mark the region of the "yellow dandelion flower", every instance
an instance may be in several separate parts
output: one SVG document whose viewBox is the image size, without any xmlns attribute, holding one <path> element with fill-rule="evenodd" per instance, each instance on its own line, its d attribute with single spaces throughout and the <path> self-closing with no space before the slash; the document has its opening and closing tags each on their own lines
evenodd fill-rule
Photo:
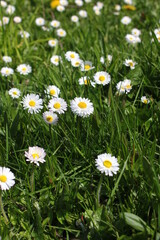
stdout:
<svg viewBox="0 0 160 240">
<path fill-rule="evenodd" d="M 60 0 L 52 0 L 50 4 L 51 8 L 53 9 L 60 5 Z"/>
<path fill-rule="evenodd" d="M 136 7 L 132 5 L 125 5 L 121 8 L 125 10 L 130 10 L 135 11 L 136 9 Z"/>
</svg>

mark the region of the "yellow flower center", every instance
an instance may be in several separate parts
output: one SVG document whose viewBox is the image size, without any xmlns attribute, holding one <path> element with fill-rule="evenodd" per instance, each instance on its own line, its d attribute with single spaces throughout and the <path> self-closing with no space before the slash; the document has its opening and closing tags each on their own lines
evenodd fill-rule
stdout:
<svg viewBox="0 0 160 240">
<path fill-rule="evenodd" d="M 54 39 L 53 41 L 52 39 L 51 44 L 53 44 L 54 46 L 55 43 Z"/>
<path fill-rule="evenodd" d="M 88 70 L 92 67 L 90 65 L 86 65 L 84 66 L 85 70 Z"/>
<path fill-rule="evenodd" d="M 75 55 L 74 54 L 70 54 L 71 59 L 72 58 L 75 58 Z"/>
<path fill-rule="evenodd" d="M 33 153 L 32 155 L 35 160 L 35 158 L 38 159 L 39 157 L 40 156 L 36 153 Z"/>
<path fill-rule="evenodd" d="M 132 5 L 125 5 L 121 8 L 134 11 L 136 10 L 136 7 Z"/>
<path fill-rule="evenodd" d="M 46 119 L 48 122 L 52 122 L 53 121 L 53 117 L 51 116 L 47 116 Z"/>
<path fill-rule="evenodd" d="M 23 66 L 22 71 L 26 71 L 27 70 L 25 66 L 24 68 Z"/>
<path fill-rule="evenodd" d="M 79 102 L 78 105 L 80 108 L 85 109 L 87 106 L 88 105 L 84 102 Z"/>
<path fill-rule="evenodd" d="M 52 0 L 52 2 L 50 4 L 51 8 L 53 9 L 57 7 L 59 4 L 60 6 L 60 0 Z"/>
<path fill-rule="evenodd" d="M 61 104 L 57 102 L 58 103 L 56 103 L 52 106 L 56 109 L 59 109 L 61 106 Z"/>
<path fill-rule="evenodd" d="M 99 79 L 102 83 L 105 79 L 105 77 L 104 76 L 100 76 Z"/>
<path fill-rule="evenodd" d="M 55 62 L 59 62 L 59 58 L 55 58 Z"/>
<path fill-rule="evenodd" d="M 59 34 L 62 35 L 65 33 L 62 31 L 60 31 Z"/>
<path fill-rule="evenodd" d="M 148 100 L 146 98 L 143 102 L 145 103 L 143 104 L 147 104 L 148 102 Z"/>
<path fill-rule="evenodd" d="M 109 160 L 105 160 L 103 163 L 103 164 L 106 168 L 110 168 L 112 165 L 112 164 Z"/>
<path fill-rule="evenodd" d="M 54 89 L 51 89 L 50 91 L 50 95 L 55 95 L 55 93 L 56 93 Z"/>
<path fill-rule="evenodd" d="M 129 62 L 129 64 L 132 68 L 133 66 L 133 62 Z"/>
<path fill-rule="evenodd" d="M 126 85 L 126 89 L 130 89 L 132 87 L 129 85 L 130 84 Z"/>
<path fill-rule="evenodd" d="M 6 74 L 10 73 L 9 72 L 8 68 L 6 71 Z"/>
<path fill-rule="evenodd" d="M 34 107 L 36 104 L 34 100 L 30 100 L 29 105 L 32 107 Z"/>
<path fill-rule="evenodd" d="M 78 66 L 79 66 L 80 62 L 76 62 L 75 65 Z"/>
<path fill-rule="evenodd" d="M 0 182 L 6 182 L 7 181 L 7 177 L 5 175 L 1 175 L 0 178 Z"/>
<path fill-rule="evenodd" d="M 88 83 L 87 78 L 85 81 L 84 79 L 84 84 L 87 85 Z"/>
<path fill-rule="evenodd" d="M 13 94 L 16 95 L 17 95 L 17 92 L 14 91 Z"/>
</svg>

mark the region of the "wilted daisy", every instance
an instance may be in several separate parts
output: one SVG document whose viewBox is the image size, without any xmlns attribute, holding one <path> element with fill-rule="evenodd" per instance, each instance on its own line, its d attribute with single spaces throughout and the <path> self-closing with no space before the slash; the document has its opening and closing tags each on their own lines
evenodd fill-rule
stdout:
<svg viewBox="0 0 160 240">
<path fill-rule="evenodd" d="M 26 31 L 20 31 L 19 33 L 22 38 L 29 38 L 30 36 L 30 34 Z"/>
<path fill-rule="evenodd" d="M 61 29 L 57 29 L 56 33 L 57 31 L 57 36 L 61 37 L 65 37 L 67 33 L 66 32 L 64 29 L 60 28 Z"/>
<path fill-rule="evenodd" d="M 79 16 L 83 18 L 87 18 L 88 15 L 87 12 L 88 11 L 82 10 L 79 11 Z"/>
<path fill-rule="evenodd" d="M 142 96 L 141 98 L 141 102 L 145 104 L 151 103 L 150 102 L 150 101 L 146 96 Z"/>
<path fill-rule="evenodd" d="M 105 85 L 109 84 L 110 80 L 111 82 L 111 77 L 107 72 L 101 71 L 102 72 L 98 72 L 94 75 L 94 79 L 97 84 L 101 85 Z"/>
<path fill-rule="evenodd" d="M 37 165 L 38 167 L 39 165 L 39 163 L 44 163 L 45 161 L 45 159 L 44 159 L 46 155 L 46 154 L 43 148 L 37 147 L 39 146 L 35 146 L 33 147 L 29 147 L 29 148 L 28 152 L 25 152 L 25 157 L 27 158 L 26 161 L 28 161 Z"/>
<path fill-rule="evenodd" d="M 47 111 L 43 113 L 43 118 L 46 123 L 56 125 L 58 121 L 58 117 L 57 114 L 54 113 L 50 111 Z"/>
<path fill-rule="evenodd" d="M 83 1 L 81 0 L 75 0 L 75 4 L 80 7 L 83 6 Z"/>
<path fill-rule="evenodd" d="M 63 61 L 62 60 L 60 56 L 56 55 L 52 56 L 50 60 L 52 64 L 56 65 L 57 66 L 60 64 L 58 63 Z"/>
<path fill-rule="evenodd" d="M 48 41 L 48 45 L 51 47 L 55 47 L 57 45 L 58 41 L 57 39 L 52 39 Z"/>
<path fill-rule="evenodd" d="M 6 77 L 13 74 L 14 72 L 15 71 L 11 68 L 7 67 L 3 67 L 1 70 L 2 77 L 3 76 L 5 76 Z"/>
<path fill-rule="evenodd" d="M 22 102 L 24 109 L 28 109 L 28 113 L 32 113 L 31 114 L 40 112 L 40 110 L 44 107 L 42 106 L 43 100 L 39 98 L 39 95 L 33 94 L 27 94 L 22 100 Z"/>
<path fill-rule="evenodd" d="M 73 59 L 71 60 L 71 64 L 73 67 L 77 67 L 82 66 L 80 65 L 84 62 L 80 59 Z"/>
<path fill-rule="evenodd" d="M 131 80 L 127 79 L 123 80 L 125 81 L 121 81 L 117 83 L 116 87 L 118 91 L 119 94 L 128 93 L 129 93 L 132 88 L 131 84 Z"/>
<path fill-rule="evenodd" d="M 37 18 L 36 18 L 35 22 L 37 26 L 41 26 L 45 25 L 45 19 L 41 17 Z"/>
<path fill-rule="evenodd" d="M 78 16 L 74 15 L 71 17 L 71 21 L 77 23 L 79 20 Z"/>
<path fill-rule="evenodd" d="M 27 75 L 32 72 L 32 69 L 30 65 L 25 64 L 21 64 L 17 67 L 17 71 L 22 75 Z"/>
<path fill-rule="evenodd" d="M 69 61 L 73 60 L 74 59 L 79 59 L 79 54 L 75 52 L 71 51 L 67 51 L 65 54 L 65 58 Z"/>
<path fill-rule="evenodd" d="M 60 22 L 56 20 L 54 20 L 50 22 L 50 25 L 54 28 L 58 28 L 60 26 Z"/>
<path fill-rule="evenodd" d="M 8 63 L 12 62 L 12 58 L 8 56 L 3 56 L 2 58 L 4 62 Z"/>
<path fill-rule="evenodd" d="M 136 37 L 135 36 L 131 34 L 127 34 L 125 37 L 125 38 L 128 43 L 135 44 L 136 42 Z"/>
<path fill-rule="evenodd" d="M 53 97 L 58 97 L 60 93 L 60 89 L 57 87 L 53 85 L 49 85 L 45 91 L 47 94 Z"/>
<path fill-rule="evenodd" d="M 8 92 L 9 94 L 13 99 L 16 98 L 16 99 L 20 97 L 21 93 L 19 89 L 15 88 L 11 88 Z"/>
<path fill-rule="evenodd" d="M 7 10 L 6 8 L 6 13 L 10 15 L 14 13 L 15 11 L 15 7 L 12 5 L 8 5 Z"/>
<path fill-rule="evenodd" d="M 121 23 L 125 25 L 127 25 L 131 22 L 131 18 L 127 16 L 125 16 L 121 19 Z"/>
<path fill-rule="evenodd" d="M 87 71 L 91 70 L 95 68 L 96 67 L 92 66 L 92 62 L 88 61 L 85 61 L 84 63 L 83 61 L 80 67 L 80 70 L 83 71 Z"/>
<path fill-rule="evenodd" d="M 134 68 L 135 70 L 135 66 L 137 63 L 130 59 L 125 59 L 124 64 L 126 66 L 131 67 L 129 68 L 133 70 Z"/>
<path fill-rule="evenodd" d="M 4 16 L 3 18 L 2 16 L 2 21 L 3 25 L 7 25 L 8 24 L 10 19 L 9 18 Z"/>
<path fill-rule="evenodd" d="M 0 2 L 0 6 L 4 8 L 7 7 L 7 3 L 5 1 L 1 0 Z"/>
<path fill-rule="evenodd" d="M 107 55 L 107 60 L 109 64 L 112 62 L 112 56 L 111 55 Z M 100 58 L 100 61 L 103 65 L 105 62 L 105 60 L 103 56 Z"/>
<path fill-rule="evenodd" d="M 43 31 L 48 31 L 49 33 L 50 29 L 45 26 L 43 26 L 41 27 Z"/>
<path fill-rule="evenodd" d="M 93 114 L 94 109 L 93 104 L 88 98 L 85 98 L 78 97 L 74 98 L 72 101 L 71 99 L 70 105 L 72 112 L 77 115 L 81 117 L 87 117 L 92 114 Z"/>
<path fill-rule="evenodd" d="M 59 7 L 58 5 L 56 9 L 58 10 L 56 11 L 63 12 L 65 11 L 65 7 L 61 5 L 59 5 Z"/>
<path fill-rule="evenodd" d="M 112 176 L 114 175 L 112 174 L 117 174 L 118 170 L 119 170 L 119 166 L 117 158 L 116 158 L 110 154 L 105 153 L 103 154 L 98 155 L 97 159 L 95 159 L 96 163 L 96 166 L 98 170 L 102 173 L 105 173 L 105 175 Z"/>
<path fill-rule="evenodd" d="M 50 100 L 48 104 L 48 106 L 49 110 L 50 110 L 59 114 L 61 114 L 65 113 L 65 112 L 67 109 L 67 104 L 64 99 L 60 98 L 54 98 Z"/>
<path fill-rule="evenodd" d="M 78 81 L 80 85 L 90 85 L 94 87 L 95 87 L 95 82 L 92 81 L 88 78 L 90 77 L 85 76 L 83 77 L 81 77 Z"/>
<path fill-rule="evenodd" d="M 17 24 L 22 22 L 22 18 L 18 16 L 15 16 L 13 19 L 14 22 L 17 23 Z"/>
<path fill-rule="evenodd" d="M 11 172 L 9 168 L 4 167 L 0 167 L 0 189 L 3 190 L 9 190 L 15 183 L 15 179 L 14 181 L 15 177 L 14 174 Z"/>
</svg>

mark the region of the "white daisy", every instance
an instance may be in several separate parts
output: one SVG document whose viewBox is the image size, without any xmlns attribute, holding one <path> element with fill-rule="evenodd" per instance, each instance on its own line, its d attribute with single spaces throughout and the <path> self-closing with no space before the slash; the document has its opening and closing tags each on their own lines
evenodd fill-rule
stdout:
<svg viewBox="0 0 160 240">
<path fill-rule="evenodd" d="M 15 88 L 11 88 L 8 92 L 9 94 L 13 99 L 16 98 L 16 99 L 20 97 L 21 93 L 19 89 Z"/>
<path fill-rule="evenodd" d="M 79 20 L 78 16 L 74 15 L 71 17 L 71 21 L 77 23 Z"/>
<path fill-rule="evenodd" d="M 146 96 L 142 96 L 141 98 L 141 102 L 145 104 L 149 104 L 150 102 L 150 101 Z"/>
<path fill-rule="evenodd" d="M 95 87 L 95 82 L 92 81 L 88 78 L 90 77 L 85 76 L 83 77 L 81 77 L 78 81 L 80 85 L 90 85 L 94 87 Z"/>
<path fill-rule="evenodd" d="M 54 20 L 50 22 L 50 25 L 54 28 L 58 28 L 60 26 L 60 22 L 56 20 Z"/>
<path fill-rule="evenodd" d="M 13 173 L 11 172 L 9 168 L 4 167 L 0 167 L 0 189 L 3 190 L 9 190 L 15 183 L 15 177 Z"/>
<path fill-rule="evenodd" d="M 47 94 L 53 97 L 58 97 L 60 93 L 60 89 L 57 87 L 53 85 L 49 85 L 45 91 Z"/>
<path fill-rule="evenodd" d="M 31 114 L 40 112 L 40 110 L 44 107 L 42 106 L 43 100 L 39 98 L 39 95 L 33 94 L 27 94 L 22 100 L 23 107 L 24 109 L 28 109 L 28 113 L 32 113 Z"/>
<path fill-rule="evenodd" d="M 141 35 L 141 31 L 136 28 L 133 28 L 131 32 L 131 34 L 137 37 L 139 37 Z"/>
<path fill-rule="evenodd" d="M 18 16 L 15 16 L 13 19 L 14 22 L 17 23 L 17 24 L 22 22 L 22 18 Z"/>
<path fill-rule="evenodd" d="M 65 6 L 65 7 L 68 6 L 68 1 L 66 0 L 60 0 L 60 5 Z"/>
<path fill-rule="evenodd" d="M 79 14 L 79 16 L 83 18 L 87 18 L 88 14 L 87 15 L 87 11 L 83 10 L 80 10 L 78 14 Z"/>
<path fill-rule="evenodd" d="M 27 75 L 32 72 L 32 69 L 30 65 L 24 64 L 20 64 L 17 68 L 17 70 L 20 74 L 25 75 Z"/>
<path fill-rule="evenodd" d="M 121 10 L 121 6 L 117 4 L 115 6 L 115 11 L 120 11 Z"/>
<path fill-rule="evenodd" d="M 49 110 L 55 112 L 59 114 L 61 114 L 65 113 L 65 112 L 67 109 L 67 103 L 63 100 L 65 99 L 59 98 L 54 98 L 50 100 L 48 104 L 48 106 Z"/>
<path fill-rule="evenodd" d="M 2 16 L 2 21 L 3 25 L 7 25 L 8 24 L 10 19 L 9 18 L 4 16 L 3 18 Z"/>
<path fill-rule="evenodd" d="M 135 36 L 131 34 L 127 34 L 125 37 L 125 38 L 128 43 L 135 44 L 136 42 L 136 37 Z"/>
<path fill-rule="evenodd" d="M 63 61 L 62 60 L 60 56 L 56 55 L 52 56 L 50 60 L 52 64 L 56 65 L 57 66 L 60 64 L 58 63 Z"/>
<path fill-rule="evenodd" d="M 112 174 L 117 174 L 118 170 L 119 170 L 119 166 L 117 158 L 116 158 L 110 154 L 104 153 L 105 154 L 100 154 L 96 160 L 95 158 L 96 164 L 96 166 L 98 170 L 102 173 L 105 173 L 105 175 L 112 176 L 114 175 Z"/>
<path fill-rule="evenodd" d="M 84 62 L 80 59 L 71 59 L 71 64 L 73 67 L 77 67 L 82 66 L 80 65 Z"/>
<path fill-rule="evenodd" d="M 37 26 L 41 26 L 45 25 L 45 19 L 41 17 L 37 18 L 36 18 L 35 22 Z"/>
<path fill-rule="evenodd" d="M 10 15 L 14 13 L 15 11 L 15 7 L 12 5 L 8 5 L 7 10 L 6 8 L 6 13 Z"/>
<path fill-rule="evenodd" d="M 65 30 L 61 28 L 59 29 L 57 29 L 56 33 L 57 31 L 57 36 L 61 37 L 65 37 L 67 34 Z"/>
<path fill-rule="evenodd" d="M 30 37 L 30 34 L 26 31 L 20 31 L 19 33 L 22 38 L 26 38 L 26 39 Z"/>
<path fill-rule="evenodd" d="M 103 3 L 99 1 L 98 0 L 97 5 L 101 10 L 104 6 L 104 3 Z"/>
<path fill-rule="evenodd" d="M 6 2 L 2 0 L 1 2 L 0 0 L 0 6 L 4 8 L 7 7 L 7 3 Z"/>
<path fill-rule="evenodd" d="M 59 7 L 58 5 L 56 9 L 58 10 L 56 11 L 63 12 L 65 11 L 65 7 L 61 5 L 59 5 Z"/>
<path fill-rule="evenodd" d="M 75 4 L 80 7 L 83 6 L 83 1 L 81 0 L 75 0 Z"/>
<path fill-rule="evenodd" d="M 28 152 L 25 152 L 25 157 L 27 158 L 26 161 L 28 161 L 37 165 L 38 167 L 39 165 L 39 163 L 44 163 L 45 161 L 45 159 L 44 159 L 46 155 L 46 154 L 43 148 L 37 147 L 39 146 L 35 146 L 33 147 L 29 147 L 29 148 Z"/>
<path fill-rule="evenodd" d="M 4 62 L 8 63 L 12 62 L 12 58 L 8 56 L 3 56 L 2 58 Z"/>
<path fill-rule="evenodd" d="M 79 54 L 75 52 L 71 51 L 67 51 L 65 54 L 66 59 L 69 61 L 73 60 L 74 59 L 79 59 Z"/>
<path fill-rule="evenodd" d="M 76 97 L 76 99 L 75 97 L 72 101 L 71 99 L 70 105 L 72 112 L 77 115 L 81 117 L 87 117 L 92 114 L 93 114 L 94 110 L 93 103 L 87 98 Z"/>
<path fill-rule="evenodd" d="M 87 71 L 91 70 L 95 68 L 96 67 L 92 66 L 92 62 L 88 61 L 85 61 L 84 63 L 83 61 L 80 67 L 80 70 L 83 71 Z"/>
<path fill-rule="evenodd" d="M 14 72 L 15 71 L 11 68 L 7 67 L 3 67 L 1 70 L 2 77 L 3 76 L 5 76 L 6 77 L 13 74 Z"/>
<path fill-rule="evenodd" d="M 45 26 L 43 26 L 41 27 L 43 31 L 48 31 L 49 33 L 50 29 Z"/>
<path fill-rule="evenodd" d="M 125 25 L 127 25 L 131 22 L 131 18 L 127 16 L 125 16 L 121 19 L 121 23 Z"/>
<path fill-rule="evenodd" d="M 107 72 L 101 71 L 102 72 L 98 72 L 94 75 L 94 79 L 96 83 L 101 85 L 105 85 L 109 84 L 110 80 L 111 82 L 111 77 Z"/>
<path fill-rule="evenodd" d="M 119 94 L 121 94 L 125 93 L 125 87 L 123 81 L 121 81 L 117 83 L 116 87 Z"/>
<path fill-rule="evenodd" d="M 127 93 L 125 94 L 129 93 L 132 88 L 131 84 L 131 80 L 127 79 L 123 80 L 125 81 L 121 81 L 117 83 L 116 87 L 117 89 L 119 94 L 120 94 Z"/>
<path fill-rule="evenodd" d="M 107 60 L 109 64 L 112 62 L 112 56 L 111 55 L 107 55 Z M 105 62 L 105 60 L 103 56 L 100 58 L 100 61 L 103 65 Z"/>
<path fill-rule="evenodd" d="M 55 47 L 57 45 L 58 41 L 57 39 L 52 39 L 48 41 L 48 45 L 51 47 Z"/>
<path fill-rule="evenodd" d="M 124 3 L 131 5 L 133 4 L 132 0 L 124 0 Z"/>
<path fill-rule="evenodd" d="M 86 3 L 88 3 L 92 2 L 92 0 L 85 0 Z"/>
<path fill-rule="evenodd" d="M 47 111 L 43 113 L 43 118 L 46 123 L 56 125 L 58 121 L 58 117 L 57 114 L 54 113 L 50 111 Z"/>
<path fill-rule="evenodd" d="M 135 66 L 137 63 L 130 59 L 125 59 L 124 64 L 126 66 L 131 67 L 129 68 L 133 70 L 134 68 L 135 70 Z"/>
</svg>

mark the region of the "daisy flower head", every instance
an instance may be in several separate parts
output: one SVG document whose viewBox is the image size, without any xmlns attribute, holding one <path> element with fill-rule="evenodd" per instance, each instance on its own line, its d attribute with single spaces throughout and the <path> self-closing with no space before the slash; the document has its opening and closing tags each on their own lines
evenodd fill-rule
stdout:
<svg viewBox="0 0 160 240">
<path fill-rule="evenodd" d="M 60 22 L 56 20 L 54 20 L 50 22 L 50 26 L 54 28 L 58 28 L 60 26 Z"/>
<path fill-rule="evenodd" d="M 9 18 L 4 16 L 3 18 L 2 16 L 2 21 L 3 25 L 7 25 L 8 24 L 10 19 Z"/>
<path fill-rule="evenodd" d="M 20 31 L 19 33 L 21 37 L 22 38 L 26 38 L 26 39 L 30 37 L 30 34 L 26 31 Z"/>
<path fill-rule="evenodd" d="M 49 33 L 50 29 L 48 27 L 44 26 L 41 27 L 43 31 L 48 31 Z"/>
<path fill-rule="evenodd" d="M 15 11 L 15 7 L 12 5 L 8 5 L 6 11 L 6 13 L 10 15 L 14 13 Z"/>
<path fill-rule="evenodd" d="M 111 55 L 107 55 L 107 60 L 109 64 L 112 62 L 112 56 Z M 100 61 L 103 65 L 105 62 L 105 60 L 103 56 L 100 58 Z"/>
<path fill-rule="evenodd" d="M 81 117 L 87 117 L 92 114 L 93 114 L 94 110 L 93 103 L 87 98 L 76 97 L 76 99 L 75 97 L 72 101 L 71 99 L 70 105 L 72 112 L 77 115 Z"/>
<path fill-rule="evenodd" d="M 67 34 L 65 30 L 61 28 L 59 29 L 57 29 L 56 33 L 57 31 L 57 36 L 61 37 L 65 37 Z"/>
<path fill-rule="evenodd" d="M 67 51 L 65 54 L 65 58 L 69 61 L 73 60 L 74 59 L 79 59 L 79 54 L 73 51 Z"/>
<path fill-rule="evenodd" d="M 121 10 L 121 6 L 118 4 L 116 4 L 115 7 L 115 11 L 120 11 Z"/>
<path fill-rule="evenodd" d="M 59 114 L 61 114 L 65 113 L 65 112 L 67 109 L 67 104 L 64 99 L 60 98 L 54 98 L 50 100 L 48 104 L 48 107 L 50 111 L 55 112 Z"/>
<path fill-rule="evenodd" d="M 139 29 L 135 28 L 134 27 L 131 31 L 131 34 L 137 37 L 139 37 L 141 35 L 141 31 Z"/>
<path fill-rule="evenodd" d="M 18 24 L 22 22 L 22 18 L 18 16 L 15 16 L 13 19 L 14 22 Z"/>
<path fill-rule="evenodd" d="M 56 55 L 52 56 L 50 60 L 52 64 L 56 65 L 57 67 L 61 61 L 62 63 L 62 60 L 60 56 Z"/>
<path fill-rule="evenodd" d="M 17 67 L 17 71 L 22 75 L 27 75 L 32 72 L 32 69 L 30 65 L 25 64 L 21 64 Z"/>
<path fill-rule="evenodd" d="M 135 36 L 131 34 L 127 34 L 125 37 L 125 38 L 128 43 L 135 44 L 136 42 L 136 37 Z"/>
<path fill-rule="evenodd" d="M 78 16 L 74 15 L 71 17 L 71 21 L 77 23 L 79 20 Z"/>
<path fill-rule="evenodd" d="M 107 72 L 101 71 L 102 72 L 98 72 L 94 75 L 94 79 L 97 84 L 105 86 L 104 85 L 110 84 L 108 83 L 111 81 L 111 77 Z"/>
<path fill-rule="evenodd" d="M 124 64 L 125 66 L 130 67 L 131 70 L 135 69 L 135 66 L 137 63 L 130 59 L 125 59 Z"/>
<path fill-rule="evenodd" d="M 98 0 L 97 5 L 101 10 L 104 6 L 104 3 L 103 3 L 99 1 Z"/>
<path fill-rule="evenodd" d="M 46 155 L 46 154 L 43 148 L 41 148 L 37 146 L 32 146 L 34 147 L 29 147 L 29 149 L 27 153 L 25 150 L 25 157 L 27 158 L 26 161 L 28 161 L 37 165 L 38 167 L 39 165 L 39 163 L 44 163 L 45 161 L 45 159 L 44 159 Z"/>
<path fill-rule="evenodd" d="M 60 0 L 60 5 L 65 6 L 65 7 L 68 6 L 68 1 L 66 0 Z"/>
<path fill-rule="evenodd" d="M 95 159 L 96 163 L 96 166 L 98 170 L 102 173 L 106 173 L 104 174 L 108 176 L 113 176 L 113 174 L 117 174 L 117 173 L 119 169 L 119 164 L 117 158 L 113 156 L 110 155 L 112 154 L 103 153 L 105 154 L 102 154 L 98 155 L 97 159 Z"/>
<path fill-rule="evenodd" d="M 56 6 L 58 7 L 56 8 L 58 12 L 64 12 L 65 11 L 65 7 L 61 5 L 58 5 L 60 6 Z"/>
<path fill-rule="evenodd" d="M 48 41 L 48 45 L 51 47 L 55 47 L 57 45 L 58 41 L 57 39 L 52 39 Z"/>
<path fill-rule="evenodd" d="M 58 121 L 58 117 L 57 114 L 54 113 L 50 111 L 47 111 L 43 113 L 43 117 L 44 121 L 48 124 L 51 124 L 56 125 Z"/>
<path fill-rule="evenodd" d="M 124 0 L 124 3 L 127 4 L 132 5 L 133 4 L 132 0 Z"/>
<path fill-rule="evenodd" d="M 7 3 L 5 1 L 1 0 L 0 2 L 0 6 L 4 8 L 7 7 Z"/>
<path fill-rule="evenodd" d="M 12 58 L 8 56 L 3 56 L 2 58 L 5 63 L 9 63 L 12 62 Z"/>
<path fill-rule="evenodd" d="M 83 0 L 87 3 L 93 2 L 92 1 L 92 0 Z"/>
<path fill-rule="evenodd" d="M 80 10 L 78 14 L 79 14 L 79 16 L 83 18 L 87 18 L 88 14 L 87 15 L 87 11 L 83 10 Z"/>
<path fill-rule="evenodd" d="M 83 1 L 81 0 L 75 0 L 75 4 L 80 7 L 83 6 Z"/>
<path fill-rule="evenodd" d="M 60 89 L 57 87 L 53 85 L 49 85 L 46 90 L 45 92 L 47 92 L 45 93 L 53 97 L 58 97 L 60 93 Z"/>
<path fill-rule="evenodd" d="M 15 177 L 13 173 L 11 172 L 9 168 L 4 167 L 0 167 L 0 189 L 3 190 L 9 190 L 15 183 Z"/>
<path fill-rule="evenodd" d="M 90 85 L 94 87 L 95 87 L 95 82 L 92 81 L 88 78 L 90 77 L 85 76 L 83 77 L 81 77 L 78 81 L 80 86 L 81 85 Z"/>
<path fill-rule="evenodd" d="M 23 108 L 28 110 L 28 113 L 32 113 L 31 114 L 40 112 L 40 111 L 43 107 L 42 105 L 43 101 L 40 97 L 39 99 L 39 95 L 33 94 L 26 94 L 28 95 L 24 96 L 22 100 Z"/>
<path fill-rule="evenodd" d="M 116 87 L 119 94 L 120 94 L 127 93 L 125 94 L 129 93 L 132 88 L 131 84 L 131 80 L 127 79 L 123 80 L 125 81 L 121 81 L 117 83 Z"/>
<path fill-rule="evenodd" d="M 2 76 L 6 76 L 5 77 L 12 75 L 14 72 L 15 71 L 11 68 L 7 67 L 3 67 L 1 70 L 1 71 Z"/>
<path fill-rule="evenodd" d="M 45 25 L 45 19 L 41 17 L 37 18 L 36 18 L 35 22 L 37 26 L 41 26 Z"/>
<path fill-rule="evenodd" d="M 19 89 L 15 88 L 11 88 L 8 92 L 9 94 L 13 99 L 16 98 L 16 99 L 20 97 L 21 93 Z"/>
<path fill-rule="evenodd" d="M 82 60 L 78 58 L 79 59 L 71 59 L 71 65 L 74 67 L 80 67 L 83 62 Z"/>
<path fill-rule="evenodd" d="M 125 25 L 127 25 L 131 22 L 131 18 L 127 16 L 125 16 L 121 19 L 121 23 Z"/>
<path fill-rule="evenodd" d="M 141 102 L 145 104 L 149 104 L 150 102 L 150 101 L 146 96 L 142 96 L 141 98 Z"/>
<path fill-rule="evenodd" d="M 91 70 L 95 68 L 96 67 L 92 66 L 92 62 L 88 61 L 84 61 L 84 63 L 83 61 L 80 67 L 80 70 L 83 71 L 87 71 Z"/>
</svg>

